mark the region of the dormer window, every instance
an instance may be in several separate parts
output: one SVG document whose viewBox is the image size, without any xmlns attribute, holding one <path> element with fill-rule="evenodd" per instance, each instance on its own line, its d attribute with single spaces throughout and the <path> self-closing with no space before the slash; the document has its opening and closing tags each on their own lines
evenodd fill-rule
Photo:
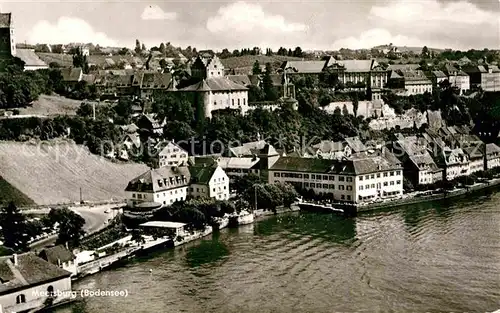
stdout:
<svg viewBox="0 0 500 313">
<path fill-rule="evenodd" d="M 161 178 L 160 180 L 159 178 L 158 183 L 159 187 L 162 187 L 163 185 Z"/>
</svg>

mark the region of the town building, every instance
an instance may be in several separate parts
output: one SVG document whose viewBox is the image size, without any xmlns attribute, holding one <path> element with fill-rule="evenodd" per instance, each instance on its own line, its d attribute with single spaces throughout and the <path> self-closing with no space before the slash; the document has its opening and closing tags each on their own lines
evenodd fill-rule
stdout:
<svg viewBox="0 0 500 313">
<path fill-rule="evenodd" d="M 458 89 L 461 95 L 462 94 L 463 94 L 470 89 L 470 78 L 468 74 L 463 71 L 458 69 L 454 66 L 450 64 L 446 64 L 445 67 L 445 72 L 448 78 L 450 85 Z"/>
<path fill-rule="evenodd" d="M 186 232 L 185 228 L 186 224 L 177 222 L 165 221 L 148 221 L 148 222 L 140 224 L 139 227 L 144 230 L 144 234 L 149 235 L 149 234 L 153 235 L 158 236 L 158 234 L 165 235 L 171 235 L 171 238 L 174 239 L 178 236 L 185 236 Z"/>
<path fill-rule="evenodd" d="M 216 155 L 211 156 L 198 156 L 194 158 L 194 162 L 196 166 L 204 165 L 210 166 L 216 164 L 220 166 L 226 173 L 229 178 L 230 182 L 234 182 L 237 178 L 245 176 L 252 174 L 259 176 L 260 174 L 260 160 L 257 156 L 235 157 L 227 157 Z"/>
<path fill-rule="evenodd" d="M 211 118 L 214 111 L 228 109 L 239 110 L 241 114 L 245 114 L 249 110 L 248 101 L 248 88 L 242 85 L 237 84 L 227 78 L 222 76 L 214 75 L 214 76 L 204 79 L 193 85 L 180 89 L 179 92 L 188 92 L 197 94 L 199 101 L 197 104 L 197 108 L 200 116 L 201 114 L 205 117 Z"/>
<path fill-rule="evenodd" d="M 484 159 L 483 148 L 483 144 L 479 145 L 466 147 L 463 148 L 464 153 L 468 156 L 469 164 L 469 174 L 472 174 L 476 172 L 484 171 L 484 166 L 485 164 Z"/>
<path fill-rule="evenodd" d="M 189 190 L 190 197 L 198 198 L 213 198 L 217 200 L 225 200 L 229 199 L 230 190 L 229 189 L 229 178 L 223 169 L 216 164 L 211 166 L 202 165 L 200 166 L 190 166 L 189 169 L 191 176 L 191 182 Z"/>
<path fill-rule="evenodd" d="M 14 30 L 12 13 L 0 13 L 0 58 L 4 58 L 14 56 L 16 56 L 16 46 L 14 34 Z"/>
<path fill-rule="evenodd" d="M 423 94 L 426 92 L 432 93 L 433 84 L 432 81 L 427 78 L 423 71 L 419 70 L 408 70 L 395 70 L 390 72 L 389 80 L 388 84 L 391 89 L 396 89 L 396 93 L 406 96 L 414 95 L 419 94 Z M 398 92 L 397 90 L 401 90 Z"/>
<path fill-rule="evenodd" d="M 199 55 L 191 66 L 191 76 L 200 80 L 212 78 L 224 77 L 224 66 L 220 60 L 216 55 L 212 56 L 208 56 Z"/>
<path fill-rule="evenodd" d="M 59 267 L 71 273 L 71 277 L 77 275 L 77 267 L 76 256 L 70 251 L 62 245 L 58 245 L 53 247 L 43 249 L 39 254 L 39 257 L 50 263 Z"/>
<path fill-rule="evenodd" d="M 379 155 L 362 155 L 348 160 L 338 160 L 311 158 L 282 157 L 269 169 L 269 183 L 289 183 L 302 190 L 311 190 L 315 193 L 331 196 L 331 200 L 360 203 L 377 199 L 401 196 L 403 192 L 403 168 L 398 160 L 394 158 L 389 159 Z"/>
<path fill-rule="evenodd" d="M 191 177 L 189 169 L 185 166 L 174 166 L 170 167 L 161 167 L 157 169 L 152 169 L 131 180 L 125 189 L 127 202 L 127 206 L 132 209 L 140 203 L 158 203 L 164 206 L 171 205 L 173 202 L 186 200 Z"/>
<path fill-rule="evenodd" d="M 412 136 L 405 137 L 401 134 L 397 134 L 398 140 L 394 141 L 393 152 L 400 160 L 403 164 L 404 168 L 404 177 L 408 179 L 414 186 L 419 185 L 424 185 L 433 184 L 443 180 L 443 169 L 438 167 L 430 153 L 429 144 L 426 139 L 422 137 Z"/>
<path fill-rule="evenodd" d="M 189 159 L 188 152 L 183 149 L 177 144 L 173 141 L 169 141 L 161 150 L 158 155 L 158 161 L 159 167 L 170 166 L 183 166 L 187 165 Z"/>
<path fill-rule="evenodd" d="M 431 76 L 430 78 L 433 84 L 433 88 L 438 88 L 440 85 L 442 83 L 447 80 L 448 80 L 448 76 L 442 71 L 436 70 L 435 71 L 431 71 Z"/>
<path fill-rule="evenodd" d="M 490 143 L 486 145 L 486 153 L 487 157 L 486 158 L 487 162 L 485 168 L 489 170 L 490 169 L 495 168 L 500 166 L 500 146 L 499 148 L 496 144 Z"/>
<path fill-rule="evenodd" d="M 63 303 L 72 299 L 71 273 L 57 266 L 46 261 L 32 253 L 17 254 L 0 258 L 0 306 L 6 312 L 25 312 L 37 309 L 42 309 L 48 301 L 54 304 Z"/>
<path fill-rule="evenodd" d="M 165 117 L 162 121 L 158 120 L 155 114 L 142 114 L 137 121 L 136 124 L 139 129 L 144 129 L 148 131 L 151 135 L 160 136 L 163 134 L 163 129 L 166 124 L 166 119 Z"/>
<path fill-rule="evenodd" d="M 462 69 L 470 76 L 470 86 L 476 88 L 480 88 L 485 91 L 500 91 L 500 69 L 495 65 L 482 64 L 484 65 L 471 66 L 473 65 L 466 66 Z"/>
</svg>

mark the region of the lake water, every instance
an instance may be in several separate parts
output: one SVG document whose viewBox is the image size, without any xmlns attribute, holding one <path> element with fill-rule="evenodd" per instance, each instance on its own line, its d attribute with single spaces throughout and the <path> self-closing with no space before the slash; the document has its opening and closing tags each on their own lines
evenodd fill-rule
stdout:
<svg viewBox="0 0 500 313">
<path fill-rule="evenodd" d="M 490 312 L 500 308 L 500 192 L 444 204 L 413 205 L 399 210 L 373 213 L 350 219 L 329 215 L 298 213 L 275 216 L 237 229 L 226 229 L 206 239 L 130 262 L 125 266 L 89 277 L 75 284 L 75 289 L 128 290 L 128 297 L 88 298 L 80 304 L 58 310 L 58 312 L 120 313 L 129 312 L 371 312 Z"/>
</svg>

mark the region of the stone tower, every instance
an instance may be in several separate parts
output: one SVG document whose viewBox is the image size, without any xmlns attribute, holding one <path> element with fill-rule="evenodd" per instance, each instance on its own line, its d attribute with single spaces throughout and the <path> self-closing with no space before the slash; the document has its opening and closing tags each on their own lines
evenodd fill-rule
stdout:
<svg viewBox="0 0 500 313">
<path fill-rule="evenodd" d="M 11 13 L 0 13 L 0 57 L 8 57 L 16 55 L 16 50 L 14 37 L 14 33 L 13 22 Z"/>
</svg>

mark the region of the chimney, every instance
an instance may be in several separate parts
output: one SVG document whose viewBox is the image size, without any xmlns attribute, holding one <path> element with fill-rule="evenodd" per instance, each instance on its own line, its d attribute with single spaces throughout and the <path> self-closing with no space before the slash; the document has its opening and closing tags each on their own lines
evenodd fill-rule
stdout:
<svg viewBox="0 0 500 313">
<path fill-rule="evenodd" d="M 18 266 L 18 256 L 15 252 L 15 254 L 13 254 L 13 262 L 15 266 Z"/>
</svg>

